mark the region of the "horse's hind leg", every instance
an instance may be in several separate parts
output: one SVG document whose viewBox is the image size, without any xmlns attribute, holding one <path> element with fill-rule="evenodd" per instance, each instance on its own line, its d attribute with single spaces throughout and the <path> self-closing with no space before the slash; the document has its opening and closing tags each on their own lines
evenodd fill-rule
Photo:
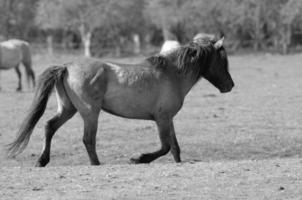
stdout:
<svg viewBox="0 0 302 200">
<path fill-rule="evenodd" d="M 162 119 L 156 121 L 158 127 L 159 135 L 161 143 L 161 148 L 155 152 L 142 154 L 139 157 L 131 158 L 131 163 L 149 163 L 161 156 L 162 156 L 168 153 L 171 148 L 172 148 L 172 152 L 175 159 L 176 156 L 178 162 L 179 161 L 180 161 L 179 155 L 177 157 L 177 153 L 179 154 L 179 148 L 175 135 L 174 130 L 173 123 L 172 119 L 168 119 L 162 120 Z"/>
<path fill-rule="evenodd" d="M 24 64 L 27 75 L 27 80 L 29 88 L 30 86 L 30 82 L 32 82 L 32 86 L 35 87 L 36 82 L 35 81 L 35 74 L 32 68 L 30 67 L 32 66 L 27 66 L 26 63 Z"/>
<path fill-rule="evenodd" d="M 34 88 L 36 84 L 35 78 L 35 74 L 33 70 L 30 68 L 28 72 L 29 75 L 31 79 L 33 87 Z"/>
<path fill-rule="evenodd" d="M 95 111 L 91 114 L 84 116 L 82 115 L 84 122 L 84 131 L 83 142 L 86 148 L 90 161 L 91 165 L 100 165 L 100 164 L 96 151 L 96 136 L 98 124 L 98 119 L 99 111 L 93 110 Z"/>
<path fill-rule="evenodd" d="M 16 71 L 18 78 L 18 86 L 16 90 L 17 91 L 21 91 L 22 89 L 22 77 L 21 72 L 19 68 L 19 65 L 15 67 L 15 71 Z"/>
<path fill-rule="evenodd" d="M 22 62 L 25 68 L 27 74 L 28 80 L 27 80 L 28 82 L 29 87 L 30 85 L 30 79 L 32 82 L 34 88 L 35 86 L 35 74 L 32 68 L 32 59 L 30 49 L 28 45 L 29 44 L 25 44 L 23 45 L 22 46 L 23 58 Z"/>
<path fill-rule="evenodd" d="M 50 156 L 51 141 L 53 136 L 58 129 L 68 120 L 75 114 L 77 110 L 76 109 L 72 104 L 66 95 L 64 97 L 63 95 L 59 96 L 57 92 L 58 110 L 58 112 L 54 117 L 49 120 L 45 126 L 45 142 L 43 150 L 41 155 L 36 164 L 37 167 L 44 167 L 49 162 Z"/>
</svg>

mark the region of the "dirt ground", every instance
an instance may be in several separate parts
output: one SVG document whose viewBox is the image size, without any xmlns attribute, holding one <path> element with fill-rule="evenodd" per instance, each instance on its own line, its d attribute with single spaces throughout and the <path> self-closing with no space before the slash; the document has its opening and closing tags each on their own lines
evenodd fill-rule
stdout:
<svg viewBox="0 0 302 200">
<path fill-rule="evenodd" d="M 77 115 L 65 124 L 56 134 L 53 141 L 51 160 L 48 166 L 43 169 L 32 168 L 42 148 L 44 123 L 56 113 L 56 104 L 54 94 L 50 100 L 47 110 L 37 126 L 26 150 L 14 159 L 7 159 L 5 153 L 5 145 L 12 141 L 21 122 L 24 117 L 33 97 L 32 91 L 28 89 L 21 93 L 16 93 L 17 79 L 13 70 L 2 72 L 1 80 L 2 90 L 0 94 L 0 199 L 302 199 L 302 193 L 302 124 L 302 97 L 301 93 L 302 79 L 301 54 L 285 56 L 265 54 L 261 55 L 230 56 L 230 69 L 236 86 L 231 93 L 222 94 L 205 80 L 201 80 L 193 89 L 187 97 L 184 106 L 175 119 L 175 129 L 182 152 L 183 164 L 174 164 L 171 155 L 164 156 L 150 165 L 129 165 L 127 160 L 134 155 L 154 150 L 159 147 L 156 128 L 152 122 L 119 118 L 105 113 L 101 113 L 97 141 L 97 150 L 102 166 L 90 168 L 87 154 L 81 140 L 83 130 L 81 117 Z M 50 65 L 63 63 L 72 60 L 74 56 L 58 55 L 54 56 L 36 55 L 34 59 L 34 68 L 38 75 Z M 133 59 L 119 59 L 120 62 L 136 62 L 138 58 Z"/>
<path fill-rule="evenodd" d="M 79 166 L 66 166 L 43 168 L 29 168 L 25 167 L 3 168 L 0 171 L 2 175 L 0 179 L 2 186 L 0 192 L 0 199 L 28 200 L 37 199 L 71 199 L 75 200 L 100 199 L 152 199 L 156 200 L 161 199 L 228 199 L 232 200 L 237 199 L 253 199 L 257 200 L 262 199 L 278 199 L 282 200 L 289 199 L 301 199 L 302 195 L 302 163 L 296 159 L 279 159 L 275 160 L 251 161 L 222 161 L 175 164 L 170 163 L 166 164 L 161 163 L 146 165 L 105 165 L 101 167 Z"/>
</svg>

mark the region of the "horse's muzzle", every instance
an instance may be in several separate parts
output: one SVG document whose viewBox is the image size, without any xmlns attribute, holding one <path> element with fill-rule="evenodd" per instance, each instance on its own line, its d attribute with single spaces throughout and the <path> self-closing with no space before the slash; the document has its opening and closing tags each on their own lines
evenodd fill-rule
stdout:
<svg viewBox="0 0 302 200">
<path fill-rule="evenodd" d="M 230 84 L 229 85 L 224 87 L 221 89 L 220 90 L 221 93 L 226 93 L 231 91 L 234 86 L 234 82 L 230 82 L 232 83 Z"/>
</svg>

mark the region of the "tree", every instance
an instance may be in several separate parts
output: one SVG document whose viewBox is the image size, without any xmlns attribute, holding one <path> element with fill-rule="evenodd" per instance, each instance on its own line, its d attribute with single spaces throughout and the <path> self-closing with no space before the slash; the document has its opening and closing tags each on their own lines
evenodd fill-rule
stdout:
<svg viewBox="0 0 302 200">
<path fill-rule="evenodd" d="M 1 34 L 2 34 L 8 39 L 12 37 L 23 38 L 21 39 L 26 39 L 29 31 L 34 25 L 35 6 L 34 6 L 38 0 L 25 0 L 21 1 L 13 0 L 4 0 L 0 1 L 0 16 Z"/>
<path fill-rule="evenodd" d="M 282 51 L 285 55 L 288 51 L 288 48 L 291 43 L 292 29 L 295 19 L 302 16 L 301 14 L 302 10 L 302 1 L 300 0 L 288 0 L 282 7 L 280 11 L 280 20 L 281 18 L 280 25 L 280 36 L 282 47 Z"/>
<path fill-rule="evenodd" d="M 63 10 L 62 12 L 60 5 L 61 1 L 59 0 L 40 0 L 38 4 L 36 16 L 36 24 L 41 28 L 47 32 L 47 40 L 46 38 L 49 55 L 53 53 L 53 47 L 52 30 L 59 28 L 63 28 L 63 24 L 61 20 L 60 19 L 62 15 Z"/>
<path fill-rule="evenodd" d="M 40 0 L 36 19 L 38 25 L 45 29 L 55 29 L 59 28 L 64 29 L 72 29 L 77 31 L 80 33 L 82 42 L 84 47 L 84 52 L 85 56 L 91 56 L 90 49 L 91 41 L 91 37 L 92 33 L 99 25 L 103 19 L 99 13 L 103 13 L 106 12 L 106 4 L 109 0 L 75 0 L 71 1 L 57 0 Z"/>
<path fill-rule="evenodd" d="M 153 23 L 160 28 L 161 28 L 164 38 L 164 40 L 174 39 L 172 33 L 171 35 L 171 30 L 172 26 L 175 26 L 182 21 L 184 12 L 183 14 L 182 6 L 185 1 L 177 0 L 149 0 L 146 7 L 146 12 L 148 17 L 150 17 L 152 23 Z"/>
<path fill-rule="evenodd" d="M 137 33 L 139 28 L 143 26 L 142 9 L 143 11 L 144 1 L 138 0 L 79 0 L 68 1 L 60 0 L 40 0 L 36 20 L 39 25 L 46 30 L 59 28 L 64 29 L 69 29 L 78 31 L 80 33 L 82 42 L 84 47 L 85 56 L 91 56 L 91 41 L 93 32 L 98 28 L 106 28 L 109 35 L 120 36 L 121 39 L 115 38 L 116 46 L 120 46 L 121 40 L 123 40 L 123 36 L 129 33 Z"/>
<path fill-rule="evenodd" d="M 105 28 L 111 36 L 113 45 L 116 51 L 116 55 L 119 56 L 121 52 L 121 48 L 126 40 L 131 40 L 134 44 L 133 52 L 140 53 L 140 41 L 141 41 L 140 37 L 146 29 L 145 20 L 143 14 L 145 3 L 143 0 L 122 0 L 124 1 L 116 0 L 110 0 L 107 5 L 107 12 L 104 16 L 104 20 L 105 19 L 102 23 L 100 28 Z"/>
<path fill-rule="evenodd" d="M 240 1 L 234 0 L 189 0 L 184 3 L 183 9 L 184 11 L 185 29 L 188 35 L 187 37 L 191 39 L 194 35 L 200 32 L 207 33 L 218 33 L 222 31 L 226 33 L 227 41 L 232 41 L 232 46 L 237 47 L 240 40 L 238 36 L 242 30 L 242 26 L 244 23 L 243 14 L 244 10 L 243 6 Z"/>
</svg>

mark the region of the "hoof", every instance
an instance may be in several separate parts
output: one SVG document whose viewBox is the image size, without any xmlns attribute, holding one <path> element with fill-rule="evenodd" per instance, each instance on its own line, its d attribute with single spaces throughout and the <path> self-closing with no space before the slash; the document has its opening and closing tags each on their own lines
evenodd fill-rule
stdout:
<svg viewBox="0 0 302 200">
<path fill-rule="evenodd" d="M 98 166 L 102 164 L 99 162 L 95 163 L 91 163 L 91 166 Z"/>
<path fill-rule="evenodd" d="M 130 158 L 130 164 L 140 164 L 141 163 L 139 158 Z"/>
<path fill-rule="evenodd" d="M 17 92 L 21 92 L 22 90 L 22 88 L 17 88 L 16 90 Z"/>
<path fill-rule="evenodd" d="M 149 158 L 151 157 L 147 154 L 143 154 L 137 157 L 133 157 L 130 159 L 130 163 L 133 164 L 147 164 L 151 162 L 151 161 L 155 159 Z"/>
<path fill-rule="evenodd" d="M 49 158 L 45 158 L 41 157 L 43 158 L 38 158 L 40 159 L 36 162 L 35 167 L 44 167 L 48 164 L 49 160 Z"/>
<path fill-rule="evenodd" d="M 35 165 L 35 167 L 45 167 L 46 165 L 47 164 L 43 164 L 39 162 L 38 161 Z"/>
</svg>

